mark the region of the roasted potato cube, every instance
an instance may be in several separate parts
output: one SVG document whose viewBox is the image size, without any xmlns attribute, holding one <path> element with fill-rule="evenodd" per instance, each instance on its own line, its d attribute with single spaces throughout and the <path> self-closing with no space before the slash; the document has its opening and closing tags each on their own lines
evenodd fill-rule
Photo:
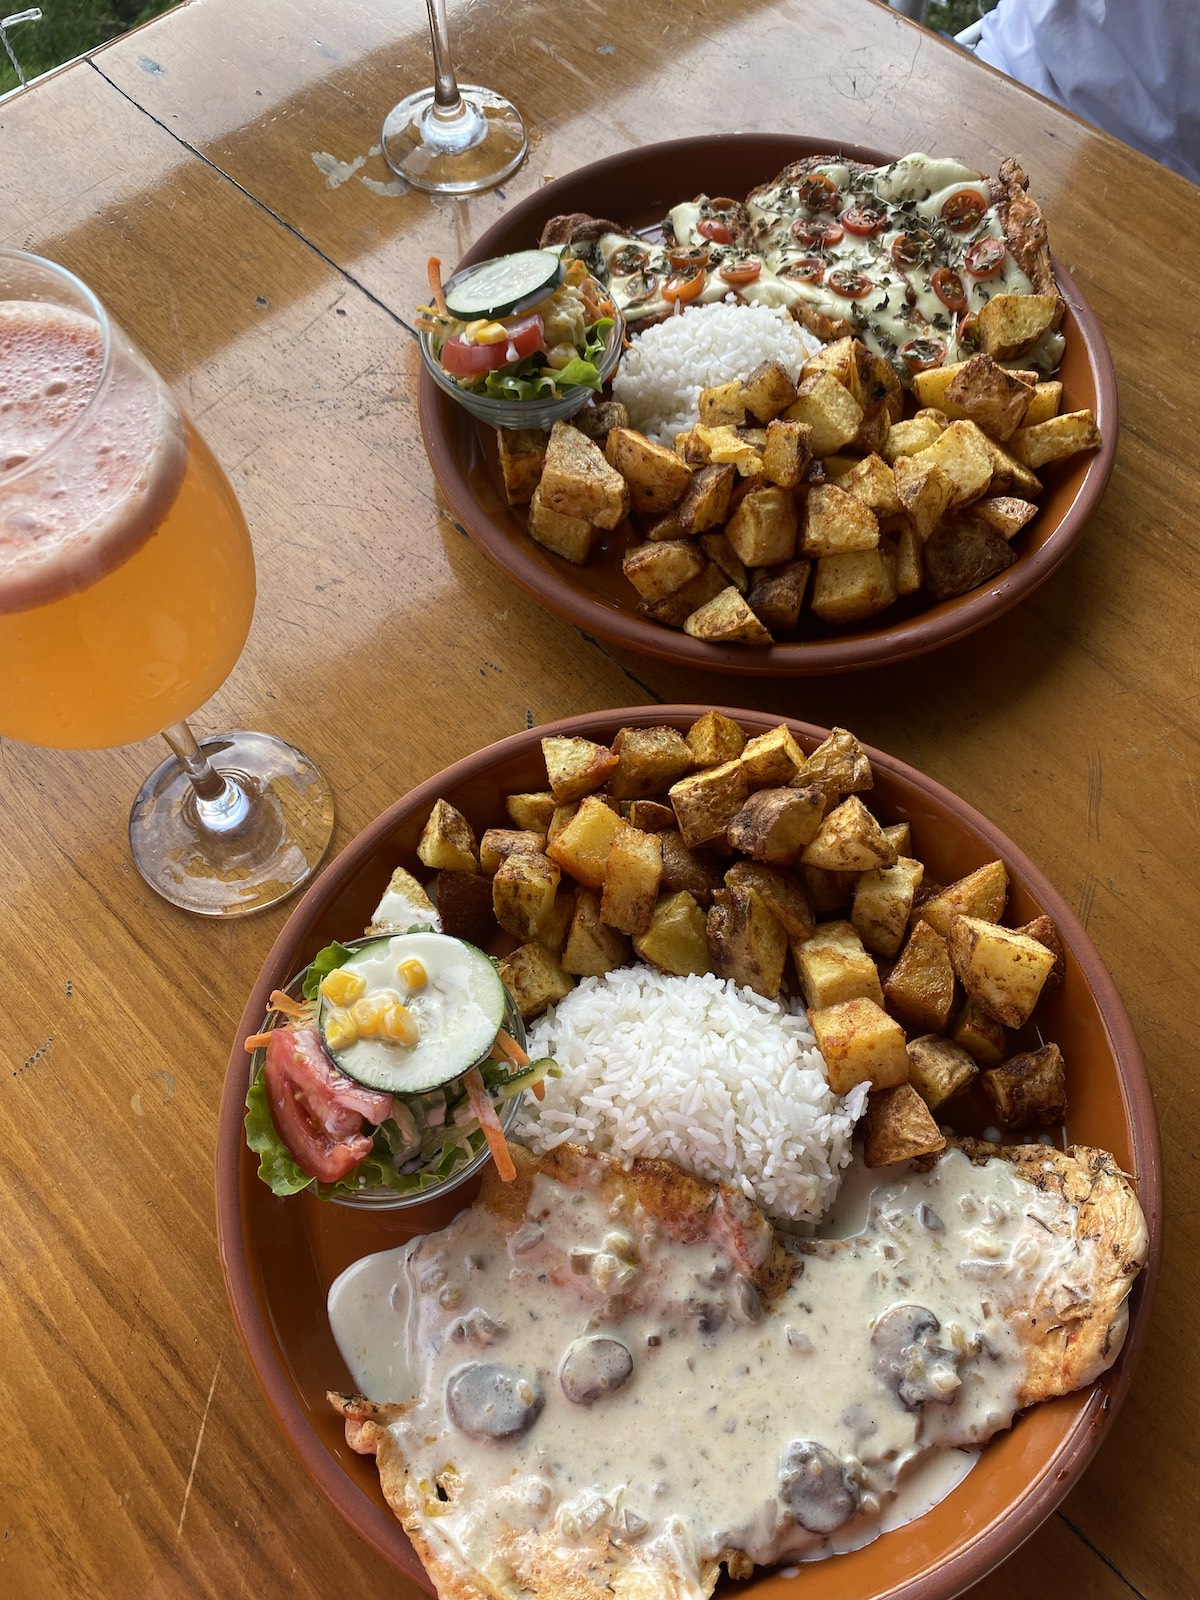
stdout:
<svg viewBox="0 0 1200 1600">
<path fill-rule="evenodd" d="M 815 926 L 814 916 L 801 882 L 792 874 L 758 862 L 738 861 L 725 872 L 725 887 L 753 888 L 784 929 L 790 943 L 805 941 L 812 936 Z"/>
<path fill-rule="evenodd" d="M 919 454 L 933 443 L 947 424 L 948 419 L 938 420 L 927 412 L 893 424 L 879 452 L 886 462 L 893 464 L 901 457 Z"/>
<path fill-rule="evenodd" d="M 560 956 L 572 922 L 578 890 L 574 883 L 560 888 L 550 909 L 538 928 L 538 940 Z"/>
<path fill-rule="evenodd" d="M 706 557 L 694 543 L 685 539 L 652 541 L 633 546 L 622 558 L 622 571 L 644 601 L 656 602 L 670 596 L 700 574 L 706 565 Z"/>
<path fill-rule="evenodd" d="M 1009 439 L 1021 424 L 1034 394 L 1033 386 L 997 364 L 989 354 L 981 353 L 972 357 L 957 370 L 945 391 L 942 403 L 949 415 L 971 420 L 994 438 L 1003 441 Z"/>
<path fill-rule="evenodd" d="M 989 496 L 1018 496 L 1027 500 L 1035 500 L 1042 493 L 1043 485 L 1034 472 L 1020 462 L 1003 446 L 988 436 L 984 435 L 992 469 L 992 475 L 989 490 Z"/>
<path fill-rule="evenodd" d="M 904 410 L 904 391 L 898 376 L 890 363 L 882 356 L 867 350 L 865 363 L 860 365 L 859 374 L 860 393 L 855 397 L 868 407 L 880 401 L 884 403 L 889 422 L 894 425 L 902 419 Z"/>
<path fill-rule="evenodd" d="M 1063 305 L 1057 294 L 1027 295 L 999 293 L 992 296 L 980 309 L 976 317 L 976 325 L 983 350 L 999 361 L 1010 360 L 1020 355 L 1061 320 Z"/>
<path fill-rule="evenodd" d="M 879 524 L 876 515 L 864 501 L 835 485 L 824 485 L 812 488 L 807 497 L 800 533 L 800 548 L 806 556 L 828 556 L 875 549 L 879 543 Z"/>
<path fill-rule="evenodd" d="M 478 871 L 478 849 L 475 835 L 465 817 L 445 799 L 438 799 L 434 804 L 418 842 L 417 856 L 425 866 L 435 870 L 445 869 L 473 873 Z"/>
<path fill-rule="evenodd" d="M 772 641 L 770 633 L 754 614 L 744 598 L 731 584 L 691 614 L 684 623 L 684 630 L 689 636 L 713 642 L 769 645 Z"/>
<path fill-rule="evenodd" d="M 549 436 L 543 429 L 512 429 L 502 428 L 497 430 L 498 442 L 498 456 L 508 505 L 527 504 L 531 499 L 541 479 Z"/>
<path fill-rule="evenodd" d="M 647 542 L 658 542 L 683 539 L 687 536 L 677 507 L 664 515 L 648 522 L 645 528 L 645 537 Z"/>
<path fill-rule="evenodd" d="M 1055 958 L 1054 965 L 1043 986 L 1042 995 L 1050 993 L 1064 981 L 1066 968 L 1065 951 L 1055 924 L 1048 916 L 1042 914 L 1020 927 L 1016 931 L 1037 940 L 1049 949 Z"/>
<path fill-rule="evenodd" d="M 871 453 L 857 462 L 839 479 L 838 488 L 859 500 L 873 512 L 878 519 L 900 515 L 903 509 L 896 487 L 894 470 L 879 453 Z"/>
<path fill-rule="evenodd" d="M 426 890 L 414 876 L 402 867 L 397 867 L 392 874 L 385 892 L 376 908 L 366 930 L 367 934 L 403 933 L 416 924 L 426 921 L 435 926 L 438 919 L 438 911 Z"/>
<path fill-rule="evenodd" d="M 840 798 L 848 794 L 865 792 L 873 788 L 873 774 L 866 751 L 854 735 L 844 728 L 834 727 L 824 741 L 814 749 L 794 783 L 799 784 L 815 784 L 824 792 L 830 807 Z"/>
<path fill-rule="evenodd" d="M 621 808 L 623 814 L 633 827 L 648 833 L 659 833 L 677 828 L 674 810 L 666 803 L 651 799 L 634 799 Z"/>
<path fill-rule="evenodd" d="M 662 877 L 661 888 L 664 893 L 688 892 L 701 906 L 707 906 L 714 891 L 722 886 L 723 876 L 720 860 L 707 851 L 693 851 L 688 848 L 678 831 L 668 831 L 658 835 L 662 854 Z"/>
<path fill-rule="evenodd" d="M 970 515 L 985 524 L 1008 542 L 1036 515 L 1037 506 L 1030 501 L 1011 496 L 991 496 L 978 501 L 970 509 Z"/>
<path fill-rule="evenodd" d="M 509 819 L 515 828 L 528 831 L 546 833 L 557 805 L 552 792 L 548 791 L 517 793 L 506 796 L 505 807 Z"/>
<path fill-rule="evenodd" d="M 593 795 L 585 798 L 574 815 L 557 834 L 549 838 L 546 854 L 580 884 L 593 889 L 603 888 L 609 851 L 617 832 L 628 824 L 601 799 Z"/>
<path fill-rule="evenodd" d="M 767 360 L 756 366 L 740 386 L 744 405 L 761 423 L 768 424 L 779 416 L 796 399 L 796 386 L 786 368 L 779 361 Z"/>
<path fill-rule="evenodd" d="M 895 519 L 895 526 L 889 537 L 894 554 L 895 568 L 895 580 L 897 595 L 902 597 L 919 591 L 922 585 L 923 573 L 921 556 L 922 542 L 907 517 Z"/>
<path fill-rule="evenodd" d="M 955 978 L 945 939 L 928 923 L 920 920 L 915 925 L 895 965 L 884 983 L 884 997 L 889 1008 L 907 1028 L 929 1033 L 944 1033 L 948 1025 L 955 997 Z"/>
<path fill-rule="evenodd" d="M 732 465 L 743 478 L 761 475 L 762 465 L 761 451 L 741 436 L 733 426 L 708 427 L 697 423 L 684 438 L 683 460 L 691 467 L 709 464 Z"/>
<path fill-rule="evenodd" d="M 740 756 L 747 742 L 747 736 L 737 723 L 720 712 L 709 711 L 702 714 L 687 732 L 686 739 L 695 767 L 710 768 L 734 761 Z"/>
<path fill-rule="evenodd" d="M 757 569 L 747 594 L 747 604 L 774 638 L 795 632 L 797 628 L 811 565 L 811 561 L 800 559 L 769 568 Z"/>
<path fill-rule="evenodd" d="M 670 788 L 669 797 L 678 818 L 683 841 L 692 849 L 724 839 L 729 824 L 745 802 L 750 789 L 739 760 L 731 760 L 720 765 L 687 775 Z"/>
<path fill-rule="evenodd" d="M 722 385 L 701 389 L 698 406 L 700 423 L 706 426 L 740 426 L 746 422 L 746 408 L 742 393 L 741 381 L 735 380 Z"/>
<path fill-rule="evenodd" d="M 705 555 L 722 573 L 726 581 L 725 586 L 732 584 L 740 594 L 746 595 L 750 587 L 749 573 L 745 565 L 738 556 L 724 532 L 702 534 L 699 538 L 699 544 Z"/>
<path fill-rule="evenodd" d="M 901 456 L 892 464 L 897 491 L 905 513 L 918 537 L 923 541 L 927 539 L 951 505 L 955 494 L 955 484 L 941 465 L 929 455 L 931 445 L 918 454 Z"/>
<path fill-rule="evenodd" d="M 571 419 L 573 425 L 587 437 L 602 446 L 612 428 L 629 426 L 628 409 L 621 403 L 609 400 L 592 404 L 575 413 Z"/>
<path fill-rule="evenodd" d="M 954 486 L 949 508 L 960 507 L 977 499 L 988 489 L 992 474 L 991 458 L 986 438 L 981 429 L 971 420 L 958 420 L 952 422 L 920 456 L 910 459 L 922 466 L 932 463 L 941 468 Z"/>
<path fill-rule="evenodd" d="M 591 794 L 602 786 L 618 765 L 618 759 L 609 748 L 580 737 L 547 736 L 540 741 L 551 790 L 557 804 L 569 803 Z"/>
<path fill-rule="evenodd" d="M 992 922 L 1000 922 L 1007 901 L 1009 881 L 1004 863 L 996 859 L 956 881 L 919 906 L 916 916 L 927 922 L 944 938 L 948 935 L 950 922 L 954 915 L 964 915 Z"/>
<path fill-rule="evenodd" d="M 950 1037 L 959 1045 L 981 1066 L 997 1066 L 1004 1058 L 1007 1047 L 1007 1035 L 1003 1025 L 984 1013 L 974 1002 L 968 999 L 961 1008 L 951 1030 Z"/>
<path fill-rule="evenodd" d="M 637 608 L 639 612 L 667 625 L 681 628 L 692 614 L 722 592 L 727 585 L 725 574 L 712 561 L 707 561 L 700 573 L 671 594 L 657 601 L 638 601 Z"/>
<path fill-rule="evenodd" d="M 809 1019 L 826 1066 L 828 1082 L 834 1093 L 844 1095 L 857 1084 L 865 1082 L 876 1088 L 887 1088 L 907 1083 L 909 1066 L 903 1029 L 872 998 L 854 998 L 826 1007 L 810 1009 Z"/>
<path fill-rule="evenodd" d="M 662 896 L 654 908 L 649 929 L 633 941 L 636 954 L 661 971 L 677 975 L 699 974 L 711 970 L 705 914 L 690 894 L 681 891 Z"/>
<path fill-rule="evenodd" d="M 547 849 L 561 833 L 566 826 L 578 812 L 580 803 L 575 801 L 571 803 L 555 807 L 547 828 Z"/>
<path fill-rule="evenodd" d="M 833 454 L 855 439 L 863 420 L 863 408 L 846 387 L 830 371 L 816 371 L 801 380 L 795 402 L 784 411 L 784 420 L 807 424 L 811 430 L 810 442 L 813 454 L 818 457 Z"/>
<path fill-rule="evenodd" d="M 911 381 L 911 392 L 919 407 L 926 410 L 934 409 L 945 411 L 944 398 L 951 384 L 967 364 L 963 361 L 929 368 L 913 374 Z"/>
<path fill-rule="evenodd" d="M 715 891 L 705 921 L 712 971 L 771 999 L 776 998 L 780 991 L 788 948 L 787 936 L 781 924 L 754 889 L 739 884 Z"/>
<path fill-rule="evenodd" d="M 872 869 L 861 874 L 856 885 L 850 918 L 867 948 L 877 954 L 891 958 L 899 950 L 907 929 L 915 894 L 924 873 L 923 864 L 913 858 L 899 857 L 892 866 Z"/>
<path fill-rule="evenodd" d="M 912 856 L 911 825 L 907 822 L 900 823 L 885 825 L 883 829 L 884 834 L 890 844 L 896 849 L 898 856 Z"/>
<path fill-rule="evenodd" d="M 479 862 L 481 871 L 488 876 L 493 876 L 505 858 L 516 853 L 544 853 L 547 835 L 542 831 L 492 828 L 485 831 L 479 843 Z"/>
<path fill-rule="evenodd" d="M 482 947 L 494 936 L 497 926 L 494 911 L 491 879 L 477 873 L 441 869 L 437 874 L 436 887 L 440 925 L 444 933 Z"/>
<path fill-rule="evenodd" d="M 979 1068 L 969 1054 L 949 1039 L 931 1033 L 908 1041 L 907 1049 L 909 1060 L 909 1080 L 931 1112 L 936 1112 L 941 1106 L 968 1087 L 978 1075 Z"/>
<path fill-rule="evenodd" d="M 599 535 L 598 526 L 589 520 L 561 513 L 551 508 L 543 501 L 540 484 L 531 498 L 528 531 L 531 539 L 554 553 L 577 565 L 585 564 Z"/>
<path fill-rule="evenodd" d="M 740 760 L 750 788 L 773 787 L 789 783 L 803 770 L 807 759 L 785 723 L 752 738 L 745 744 Z"/>
<path fill-rule="evenodd" d="M 753 488 L 740 499 L 726 526 L 726 536 L 740 560 L 748 566 L 768 566 L 789 560 L 796 554 L 797 518 L 794 499 L 789 491 L 772 484 Z"/>
<path fill-rule="evenodd" d="M 969 509 L 946 516 L 924 542 L 920 554 L 924 585 L 934 600 L 941 601 L 967 593 L 993 578 L 1016 562 L 1017 557 L 1004 537 Z"/>
<path fill-rule="evenodd" d="M 825 815 L 816 833 L 802 853 L 806 864 L 833 871 L 860 872 L 894 865 L 897 857 L 878 822 L 856 795 L 850 795 Z"/>
<path fill-rule="evenodd" d="M 575 980 L 563 967 L 556 953 L 540 942 L 529 942 L 516 948 L 499 962 L 500 977 L 513 999 L 523 1019 L 527 1021 L 539 1015 L 549 1006 L 564 998 L 574 986 Z"/>
<path fill-rule="evenodd" d="M 1045 421 L 1056 415 L 1060 409 L 1062 393 L 1062 383 L 1058 380 L 1037 381 L 1022 420 L 1023 426 L 1031 426 Z"/>
<path fill-rule="evenodd" d="M 969 997 L 986 1013 L 1008 1028 L 1020 1028 L 1032 1013 L 1056 958 L 1039 940 L 993 923 L 962 915 L 951 917 L 947 942 L 954 971 Z"/>
<path fill-rule="evenodd" d="M 790 865 L 817 833 L 825 807 L 824 794 L 814 786 L 801 788 L 783 787 L 758 790 L 751 794 L 728 827 L 727 840 L 732 848 L 758 861 L 781 867 Z"/>
<path fill-rule="evenodd" d="M 796 488 L 802 481 L 806 470 L 812 458 L 811 431 L 808 426 L 800 422 L 777 419 L 768 423 L 766 440 L 762 455 L 762 474 L 770 483 L 787 488 Z"/>
<path fill-rule="evenodd" d="M 1064 1121 L 1067 1109 L 1065 1066 L 1059 1047 L 1052 1042 L 1034 1050 L 1013 1056 L 999 1065 L 985 1070 L 980 1074 L 980 1085 L 1001 1127 L 1006 1130 L 1033 1128 L 1055 1129 Z"/>
<path fill-rule="evenodd" d="M 614 529 L 630 511 L 630 492 L 621 474 L 612 467 L 597 444 L 567 422 L 556 422 L 551 431 L 539 486 L 540 501 L 545 508 L 561 515 L 583 519 L 603 529 Z"/>
<path fill-rule="evenodd" d="M 632 428 L 617 428 L 608 433 L 605 449 L 607 461 L 627 483 L 631 506 L 638 513 L 660 515 L 670 510 L 681 500 L 691 481 L 691 468 L 672 451 L 652 441 Z"/>
<path fill-rule="evenodd" d="M 1101 434 L 1090 409 L 1057 414 L 1042 422 L 1017 429 L 1009 441 L 1012 455 L 1025 467 L 1035 470 L 1044 465 L 1064 459 L 1080 451 L 1099 448 L 1102 441 Z"/>
<path fill-rule="evenodd" d="M 589 976 L 598 977 L 623 965 L 629 958 L 629 942 L 627 937 L 616 929 L 605 925 L 600 918 L 600 895 L 593 890 L 580 889 L 576 897 L 574 911 L 561 958 L 562 965 L 566 972 L 578 977 Z"/>
<path fill-rule="evenodd" d="M 683 496 L 672 514 L 678 518 L 681 532 L 688 536 L 695 536 L 723 525 L 728 515 L 730 496 L 738 474 L 732 465 L 711 463 L 700 467 L 695 471 Z"/>
<path fill-rule="evenodd" d="M 925 1102 L 913 1086 L 906 1083 L 878 1091 L 870 1096 L 865 1117 L 864 1160 L 866 1167 L 873 1169 L 923 1156 L 937 1154 L 945 1148 L 946 1141 Z"/>
<path fill-rule="evenodd" d="M 896 599 L 895 556 L 885 546 L 877 549 L 817 558 L 810 597 L 810 610 L 823 620 L 832 623 L 846 623 L 863 620 L 885 609 Z"/>
<path fill-rule="evenodd" d="M 540 940 L 542 926 L 550 919 L 561 878 L 560 868 L 543 853 L 515 852 L 501 859 L 492 879 L 493 907 L 496 919 L 500 926 L 522 940 Z"/>
<path fill-rule="evenodd" d="M 607 860 L 601 907 L 602 922 L 632 936 L 647 931 L 658 896 L 662 874 L 662 847 L 658 836 L 641 832 L 623 823 L 613 838 Z"/>
<path fill-rule="evenodd" d="M 673 784 L 689 770 L 692 764 L 691 752 L 683 736 L 675 729 L 663 725 L 645 728 L 621 728 L 610 746 L 618 762 L 608 781 L 608 794 L 615 799 L 643 799 L 651 795 L 665 794 Z M 673 814 L 668 812 L 670 826 L 674 826 Z"/>
<path fill-rule="evenodd" d="M 882 1007 L 883 996 L 877 966 L 866 950 L 857 931 L 849 921 L 818 922 L 808 938 L 792 942 L 792 955 L 798 981 L 808 1008 L 819 1009 L 836 1005 L 850 999 L 869 998 Z"/>
<path fill-rule="evenodd" d="M 801 861 L 797 869 L 802 880 L 806 893 L 815 915 L 819 918 L 844 909 L 848 911 L 858 874 L 851 872 L 834 872 L 806 865 Z"/>
</svg>

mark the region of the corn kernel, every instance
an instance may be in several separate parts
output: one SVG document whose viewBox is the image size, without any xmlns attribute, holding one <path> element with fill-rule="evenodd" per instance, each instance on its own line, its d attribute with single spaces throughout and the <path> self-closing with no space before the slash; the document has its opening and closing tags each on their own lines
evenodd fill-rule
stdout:
<svg viewBox="0 0 1200 1600">
<path fill-rule="evenodd" d="M 509 337 L 509 330 L 500 322 L 487 322 L 477 329 L 474 335 L 474 342 L 481 345 L 494 345 L 506 341 Z"/>
<path fill-rule="evenodd" d="M 324 1024 L 324 1032 L 325 1040 L 330 1049 L 339 1050 L 348 1048 L 356 1042 L 360 1035 L 352 1017 L 347 1012 L 336 1012 L 326 1017 Z"/>
<path fill-rule="evenodd" d="M 410 991 L 418 990 L 425 986 L 427 979 L 427 973 L 422 963 L 413 957 L 399 963 L 397 970 L 397 975 Z"/>
<path fill-rule="evenodd" d="M 382 1033 L 385 1038 L 408 1046 L 414 1046 L 420 1037 L 416 1021 L 409 1010 L 403 1004 L 395 1004 L 387 1008 L 382 1020 Z"/>
<path fill-rule="evenodd" d="M 344 968 L 335 968 L 322 979 L 319 987 L 322 998 L 332 1005 L 342 1007 L 350 1005 L 364 994 L 367 986 L 365 978 Z"/>
</svg>

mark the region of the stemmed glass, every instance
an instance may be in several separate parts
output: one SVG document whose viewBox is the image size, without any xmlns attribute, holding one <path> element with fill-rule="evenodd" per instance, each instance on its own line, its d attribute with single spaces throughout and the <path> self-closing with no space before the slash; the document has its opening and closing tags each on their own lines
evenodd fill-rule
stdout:
<svg viewBox="0 0 1200 1600">
<path fill-rule="evenodd" d="M 416 190 L 462 196 L 494 186 L 517 169 L 529 147 L 524 123 L 512 103 L 496 92 L 476 85 L 458 85 L 450 49 L 445 0 L 426 0 L 432 40 L 435 84 L 409 95 L 393 108 L 383 123 L 382 151 L 390 167 Z"/>
<path fill-rule="evenodd" d="M 24 252 L 0 249 L 0 736 L 62 749 L 107 748 L 163 734 L 173 753 L 146 781 L 132 808 L 129 840 L 138 871 L 159 894 L 186 910 L 215 917 L 243 914 L 274 904 L 310 877 L 328 846 L 334 817 L 330 790 L 314 764 L 285 741 L 250 731 L 196 741 L 185 720 L 220 687 L 238 659 L 252 620 L 255 595 L 254 557 L 245 518 L 219 465 L 162 380 L 83 283 L 60 266 Z"/>
</svg>

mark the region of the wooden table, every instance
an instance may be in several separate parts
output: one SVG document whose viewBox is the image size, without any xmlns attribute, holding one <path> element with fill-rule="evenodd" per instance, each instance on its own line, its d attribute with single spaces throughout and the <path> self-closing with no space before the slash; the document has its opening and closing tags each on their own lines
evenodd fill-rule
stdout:
<svg viewBox="0 0 1200 1600">
<path fill-rule="evenodd" d="M 453 8 L 463 72 L 513 92 L 533 128 L 529 159 L 504 192 L 456 203 L 400 192 L 377 152 L 383 112 L 431 73 L 420 0 L 197 0 L 0 106 L 0 241 L 53 256 L 88 279 L 182 394 L 234 481 L 256 538 L 261 602 L 241 665 L 196 720 L 198 732 L 266 725 L 316 755 L 337 792 L 337 848 L 416 781 L 498 735 L 580 710 L 656 699 L 750 704 L 850 727 L 964 794 L 1041 864 L 1087 925 L 1131 1009 L 1160 1103 L 1171 1220 L 1155 1325 L 1132 1395 L 1087 1477 L 1031 1542 L 972 1594 L 987 1600 L 1046 1595 L 1182 1600 L 1197 1593 L 1200 1521 L 1189 1509 L 1200 1464 L 1200 1369 L 1193 1354 L 1200 1185 L 1194 914 L 1200 884 L 1196 513 L 1194 288 L 1184 231 L 1196 238 L 1197 190 L 868 0 L 685 0 L 564 7 L 552 0 Z M 1021 609 L 968 642 L 885 672 L 798 683 L 696 677 L 608 649 L 544 613 L 484 561 L 439 502 L 417 430 L 412 310 L 430 251 L 452 260 L 515 199 L 587 160 L 659 138 L 739 128 L 962 155 L 985 169 L 1018 152 L 1052 218 L 1054 246 L 1105 326 L 1121 384 L 1122 442 L 1109 490 L 1078 553 Z M 126 808 L 157 748 L 66 754 L 0 743 L 0 945 L 8 1043 L 0 1093 L 0 1592 L 14 1600 L 416 1594 L 339 1521 L 278 1436 L 245 1363 L 222 1290 L 213 1218 L 212 1163 L 216 1109 L 231 1037 L 251 981 L 287 909 L 223 927 L 186 919 L 144 889 L 126 854 Z"/>
</svg>

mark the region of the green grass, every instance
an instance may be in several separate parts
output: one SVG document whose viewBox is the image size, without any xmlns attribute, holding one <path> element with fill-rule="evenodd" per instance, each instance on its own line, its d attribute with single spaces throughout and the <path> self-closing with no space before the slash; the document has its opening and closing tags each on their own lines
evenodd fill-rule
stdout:
<svg viewBox="0 0 1200 1600">
<path fill-rule="evenodd" d="M 173 6 L 177 0 L 40 0 L 43 15 L 40 21 L 19 23 L 7 30 L 8 41 L 28 80 L 92 49 Z M 0 45 L 0 94 L 17 86 L 19 80 L 6 53 Z M 0 14 L 6 15 L 28 8 L 28 0 L 0 0 Z"/>
<path fill-rule="evenodd" d="M 995 8 L 998 0 L 930 0 L 925 19 L 925 25 L 933 30 L 952 35 L 956 34 L 977 21 L 985 14 Z"/>
</svg>

